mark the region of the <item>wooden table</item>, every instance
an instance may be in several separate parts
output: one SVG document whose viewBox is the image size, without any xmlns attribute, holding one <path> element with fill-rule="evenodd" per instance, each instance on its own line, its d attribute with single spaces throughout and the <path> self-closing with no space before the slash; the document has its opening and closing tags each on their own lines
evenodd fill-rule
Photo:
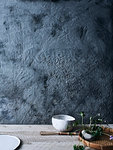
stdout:
<svg viewBox="0 0 113 150">
<path fill-rule="evenodd" d="M 75 144 L 79 144 L 78 137 L 76 136 L 64 136 L 58 135 L 46 136 L 42 136 L 40 135 L 40 131 L 55 131 L 55 129 L 50 125 L 0 125 L 0 133 L 3 134 L 7 134 L 16 136 L 21 139 L 22 143 L 18 150 L 73 150 L 73 145 Z M 92 150 L 94 149 L 86 148 L 88 150 Z M 113 125 L 110 125 L 111 128 L 113 128 Z"/>
</svg>

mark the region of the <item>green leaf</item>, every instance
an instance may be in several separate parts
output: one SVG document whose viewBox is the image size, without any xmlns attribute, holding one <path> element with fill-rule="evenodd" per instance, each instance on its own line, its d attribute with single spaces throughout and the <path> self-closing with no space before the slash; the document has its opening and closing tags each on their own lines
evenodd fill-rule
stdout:
<svg viewBox="0 0 113 150">
<path fill-rule="evenodd" d="M 84 117 L 85 115 L 85 113 L 84 112 L 80 112 L 81 117 Z"/>
<path fill-rule="evenodd" d="M 79 123 L 79 121 L 77 121 L 73 123 L 73 127 L 76 127 Z"/>
<path fill-rule="evenodd" d="M 74 150 L 85 150 L 84 146 L 80 145 L 76 146 L 78 145 L 75 145 L 73 146 Z"/>
</svg>

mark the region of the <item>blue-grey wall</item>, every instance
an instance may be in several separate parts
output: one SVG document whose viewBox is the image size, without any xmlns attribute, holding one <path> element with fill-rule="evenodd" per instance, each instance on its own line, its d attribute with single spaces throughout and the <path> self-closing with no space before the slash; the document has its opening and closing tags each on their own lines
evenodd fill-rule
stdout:
<svg viewBox="0 0 113 150">
<path fill-rule="evenodd" d="M 86 120 L 93 114 L 101 113 L 106 120 L 113 123 L 113 0 L 61 0 L 54 2 L 47 0 L 0 0 L 0 123 L 24 123 L 29 124 L 36 123 L 51 123 L 51 117 L 55 114 L 69 114 L 78 117 L 78 113 L 82 111 L 86 112 Z"/>
</svg>

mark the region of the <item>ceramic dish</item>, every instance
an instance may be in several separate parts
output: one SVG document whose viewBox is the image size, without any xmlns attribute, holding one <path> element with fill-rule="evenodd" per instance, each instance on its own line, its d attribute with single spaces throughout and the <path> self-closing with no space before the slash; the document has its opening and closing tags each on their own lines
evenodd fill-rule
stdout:
<svg viewBox="0 0 113 150">
<path fill-rule="evenodd" d="M 20 139 L 16 138 L 18 137 L 7 135 L 0 135 L 0 150 L 16 150 L 16 149 L 20 144 Z"/>
<path fill-rule="evenodd" d="M 73 125 L 75 121 L 75 118 L 71 116 L 67 115 L 56 115 L 52 117 L 52 124 L 55 129 L 59 131 L 71 131 L 73 129 Z"/>
</svg>

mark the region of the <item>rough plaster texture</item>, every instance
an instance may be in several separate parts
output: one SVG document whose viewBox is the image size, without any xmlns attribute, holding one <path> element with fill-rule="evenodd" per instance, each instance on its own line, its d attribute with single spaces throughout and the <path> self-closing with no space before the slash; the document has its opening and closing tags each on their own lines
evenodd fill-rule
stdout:
<svg viewBox="0 0 113 150">
<path fill-rule="evenodd" d="M 113 123 L 113 0 L 61 0 L 54 2 L 47 0 L 0 0 L 0 123 L 10 123 L 29 124 L 51 123 L 51 117 L 55 114 L 69 114 L 78 118 L 78 113 L 81 111 L 87 112 L 86 119 L 93 114 L 101 113 L 103 117 L 111 123 Z"/>
</svg>

